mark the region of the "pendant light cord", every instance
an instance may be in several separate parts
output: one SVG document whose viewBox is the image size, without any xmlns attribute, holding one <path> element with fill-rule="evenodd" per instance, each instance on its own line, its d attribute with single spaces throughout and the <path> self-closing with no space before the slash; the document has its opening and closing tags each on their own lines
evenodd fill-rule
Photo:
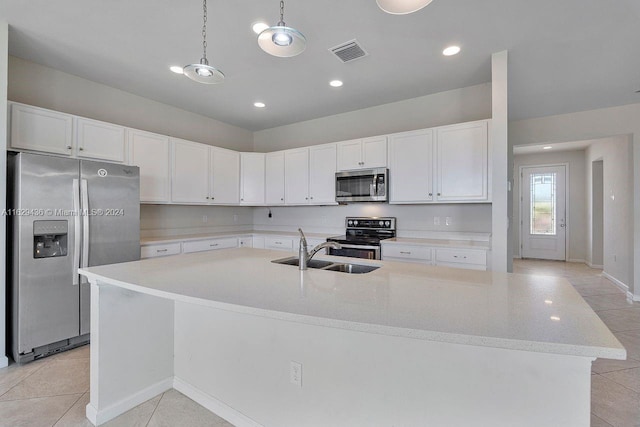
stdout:
<svg viewBox="0 0 640 427">
<path fill-rule="evenodd" d="M 202 29 L 203 43 L 203 58 L 206 64 L 206 54 L 207 46 L 206 35 L 207 13 L 207 7 L 206 0 L 203 0 L 203 25 Z"/>
<path fill-rule="evenodd" d="M 281 0 L 280 3 L 280 21 L 278 22 L 278 26 L 282 26 L 283 27 L 285 26 L 284 19 L 284 0 Z"/>
</svg>

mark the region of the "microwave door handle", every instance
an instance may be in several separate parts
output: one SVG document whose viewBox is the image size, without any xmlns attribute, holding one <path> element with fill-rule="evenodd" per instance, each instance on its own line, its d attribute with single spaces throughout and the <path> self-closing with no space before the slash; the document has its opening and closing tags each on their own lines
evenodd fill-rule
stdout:
<svg viewBox="0 0 640 427">
<path fill-rule="evenodd" d="M 81 262 L 82 268 L 88 267 L 89 261 L 89 212 L 88 189 L 88 184 L 86 179 L 81 180 L 81 186 L 82 208 L 84 212 L 83 219 L 82 247 L 82 255 Z M 88 283 L 83 275 L 81 283 Z"/>
<path fill-rule="evenodd" d="M 73 193 L 74 226 L 74 238 L 73 261 L 73 285 L 79 285 L 79 275 L 78 270 L 80 266 L 81 234 L 80 213 L 81 215 L 80 204 L 80 196 L 79 179 L 73 179 L 72 189 Z"/>
</svg>

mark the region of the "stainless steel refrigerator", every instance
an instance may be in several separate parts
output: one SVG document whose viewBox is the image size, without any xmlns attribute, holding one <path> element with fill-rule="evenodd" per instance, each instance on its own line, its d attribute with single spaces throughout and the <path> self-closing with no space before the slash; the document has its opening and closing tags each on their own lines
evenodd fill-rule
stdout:
<svg viewBox="0 0 640 427">
<path fill-rule="evenodd" d="M 13 357 L 19 364 L 85 344 L 89 340 L 90 324 L 90 286 L 78 272 L 78 268 L 137 260 L 140 258 L 139 229 L 140 208 L 139 201 L 139 168 L 131 166 L 24 153 L 10 154 L 8 167 L 9 181 L 8 206 L 10 246 L 8 250 L 11 268 L 9 294 L 11 327 L 9 331 Z"/>
</svg>

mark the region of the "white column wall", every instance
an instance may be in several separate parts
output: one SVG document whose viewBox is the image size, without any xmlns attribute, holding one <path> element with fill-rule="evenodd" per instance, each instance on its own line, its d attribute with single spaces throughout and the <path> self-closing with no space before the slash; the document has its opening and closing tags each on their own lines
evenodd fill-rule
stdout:
<svg viewBox="0 0 640 427">
<path fill-rule="evenodd" d="M 0 210 L 6 209 L 6 158 L 7 136 L 7 92 L 8 70 L 8 23 L 0 20 Z M 5 281 L 6 273 L 6 218 L 4 215 L 0 217 L 0 276 L 2 283 L 0 290 L 0 368 L 7 366 L 8 362 L 5 345 L 6 341 L 6 302 L 6 285 Z"/>
</svg>

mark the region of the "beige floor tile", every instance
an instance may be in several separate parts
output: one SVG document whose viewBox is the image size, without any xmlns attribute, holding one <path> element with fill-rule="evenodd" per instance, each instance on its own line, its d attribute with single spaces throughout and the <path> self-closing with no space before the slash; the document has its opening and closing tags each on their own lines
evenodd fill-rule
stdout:
<svg viewBox="0 0 640 427">
<path fill-rule="evenodd" d="M 148 427 L 172 427 L 176 426 L 185 427 L 234 427 L 224 420 L 175 390 L 170 390 L 165 392 L 148 424 Z"/>
<path fill-rule="evenodd" d="M 82 394 L 88 391 L 89 387 L 89 359 L 71 359 L 69 360 L 54 360 L 46 364 L 40 369 L 36 371 L 0 397 L 0 401 L 32 398 L 70 394 Z"/>
<path fill-rule="evenodd" d="M 584 284 L 574 283 L 574 281 L 570 279 L 570 283 L 572 283 L 576 289 L 583 297 L 586 296 L 607 295 L 614 294 L 620 294 L 624 295 L 624 292 L 615 285 L 609 282 Z"/>
<path fill-rule="evenodd" d="M 86 406 L 89 402 L 89 393 L 84 393 L 76 402 L 58 421 L 53 427 L 94 427 L 86 417 Z"/>
<path fill-rule="evenodd" d="M 143 427 L 147 426 L 163 395 L 160 395 L 130 410 L 116 418 L 103 425 L 103 427 Z M 184 424 L 175 424 L 179 426 Z"/>
<path fill-rule="evenodd" d="M 592 364 L 592 371 L 599 374 L 621 370 L 627 369 L 640 368 L 640 361 L 629 357 L 627 357 L 627 360 L 600 359 L 598 359 Z"/>
<path fill-rule="evenodd" d="M 591 416 L 591 420 L 590 427 L 612 427 L 611 425 L 598 417 L 592 414 Z"/>
<path fill-rule="evenodd" d="M 614 334 L 627 350 L 627 356 L 636 360 L 640 360 L 640 331 L 627 331 L 625 332 L 618 332 L 614 333 Z"/>
<path fill-rule="evenodd" d="M 640 368 L 635 368 L 633 369 L 628 369 L 610 372 L 602 374 L 601 375 L 617 383 L 635 391 L 640 393 Z"/>
<path fill-rule="evenodd" d="M 46 365 L 46 361 L 42 360 L 20 365 L 13 363 L 6 367 L 0 369 L 0 389 L 3 386 L 13 386 Z"/>
<path fill-rule="evenodd" d="M 613 332 L 621 332 L 633 330 L 640 330 L 640 308 L 627 308 L 625 309 L 620 309 L 600 311 L 599 310 L 598 315 L 609 328 Z"/>
<path fill-rule="evenodd" d="M 592 413 L 606 422 L 615 427 L 625 427 L 640 426 L 640 394 L 618 384 L 600 375 L 594 375 L 592 378 Z"/>
<path fill-rule="evenodd" d="M 583 297 L 585 301 L 589 304 L 594 311 L 631 308 L 635 307 L 640 309 L 640 303 L 629 300 L 624 293 L 616 293 L 618 294 L 596 295 Z"/>
<path fill-rule="evenodd" d="M 21 400 L 8 401 L 0 402 L 0 427 L 50 427 L 82 396 L 79 394 L 59 396 Z"/>
<path fill-rule="evenodd" d="M 81 359 L 89 359 L 90 355 L 90 345 L 85 345 L 80 347 L 60 353 L 49 357 L 48 359 L 53 360 L 60 360 Z"/>
</svg>

